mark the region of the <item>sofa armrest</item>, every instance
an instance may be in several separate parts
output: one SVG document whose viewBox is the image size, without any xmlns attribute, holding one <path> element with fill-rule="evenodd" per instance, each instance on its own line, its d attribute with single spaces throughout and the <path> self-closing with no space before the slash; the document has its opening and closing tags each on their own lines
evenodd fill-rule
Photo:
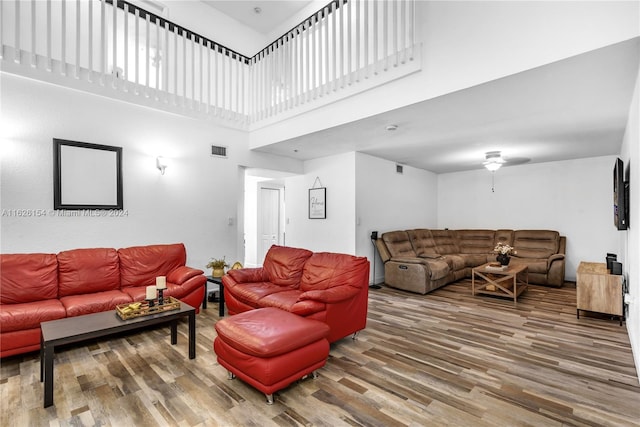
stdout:
<svg viewBox="0 0 640 427">
<path fill-rule="evenodd" d="M 360 292 L 360 289 L 349 285 L 345 285 L 343 286 L 335 286 L 335 287 L 323 290 L 312 290 L 304 292 L 298 297 L 298 301 L 309 300 L 314 300 L 323 302 L 327 304 L 335 303 L 352 298 Z"/>
<path fill-rule="evenodd" d="M 261 267 L 255 268 L 245 268 L 234 270 L 230 270 L 226 273 L 237 283 L 250 283 L 257 282 L 268 281 L 268 275 L 266 271 Z"/>
<path fill-rule="evenodd" d="M 547 269 L 549 269 L 550 268 L 552 263 L 557 260 L 563 260 L 565 259 L 565 255 L 563 254 L 553 254 L 555 255 L 551 255 L 547 260 Z"/>
<path fill-rule="evenodd" d="M 204 274 L 204 271 L 186 266 L 182 266 L 177 268 L 170 272 L 167 276 L 167 281 L 174 284 L 181 285 L 193 277 Z"/>
</svg>

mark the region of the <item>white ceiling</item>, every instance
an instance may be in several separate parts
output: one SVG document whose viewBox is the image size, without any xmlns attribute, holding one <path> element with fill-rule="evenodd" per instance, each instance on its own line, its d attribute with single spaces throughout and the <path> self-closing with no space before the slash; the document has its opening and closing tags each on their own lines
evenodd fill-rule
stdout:
<svg viewBox="0 0 640 427">
<path fill-rule="evenodd" d="M 640 62 L 640 37 L 561 61 L 365 119 L 262 147 L 260 151 L 306 160 L 353 151 L 358 151 L 399 163 L 439 173 L 461 171 L 481 168 L 485 152 L 498 150 L 514 164 L 544 162 L 619 154 Z M 312 1 L 279 1 L 249 0 L 233 1 L 201 0 L 209 5 L 264 34 L 271 32 Z M 391 132 L 384 129 L 389 124 L 398 124 L 398 130 Z M 254 6 L 263 9 L 259 15 L 254 12 Z"/>
<path fill-rule="evenodd" d="M 290 1 L 267 0 L 200 0 L 204 3 L 218 10 L 243 24 L 252 28 L 261 33 L 266 35 L 282 24 L 313 1 L 301 0 Z M 256 13 L 256 8 L 260 8 L 260 13 Z"/>
</svg>

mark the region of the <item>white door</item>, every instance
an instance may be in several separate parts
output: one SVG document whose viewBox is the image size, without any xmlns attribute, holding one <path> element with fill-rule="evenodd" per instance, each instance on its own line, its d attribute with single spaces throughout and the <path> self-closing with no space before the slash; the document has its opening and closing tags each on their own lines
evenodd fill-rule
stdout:
<svg viewBox="0 0 640 427">
<path fill-rule="evenodd" d="M 280 239 L 280 225 L 281 211 L 280 207 L 281 193 L 281 189 L 262 187 L 259 190 L 258 217 L 258 247 L 257 262 L 261 265 L 269 248 L 274 244 L 281 244 Z"/>
</svg>

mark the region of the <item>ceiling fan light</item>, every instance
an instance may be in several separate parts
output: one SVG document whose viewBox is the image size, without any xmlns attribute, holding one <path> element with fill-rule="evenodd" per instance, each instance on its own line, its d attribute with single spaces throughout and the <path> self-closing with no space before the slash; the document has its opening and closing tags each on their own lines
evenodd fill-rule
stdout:
<svg viewBox="0 0 640 427">
<path fill-rule="evenodd" d="M 501 163 L 492 161 L 490 162 L 488 162 L 484 165 L 489 171 L 494 172 L 498 170 L 502 165 Z"/>
</svg>

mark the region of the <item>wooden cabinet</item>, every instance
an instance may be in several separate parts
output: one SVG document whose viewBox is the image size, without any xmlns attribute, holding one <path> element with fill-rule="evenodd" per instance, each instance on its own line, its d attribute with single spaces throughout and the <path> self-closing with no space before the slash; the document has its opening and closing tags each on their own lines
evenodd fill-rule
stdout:
<svg viewBox="0 0 640 427">
<path fill-rule="evenodd" d="M 577 297 L 577 316 L 579 319 L 579 311 L 582 310 L 609 314 L 619 316 L 621 325 L 623 318 L 623 276 L 609 274 L 605 263 L 581 262 L 578 267 L 576 279 Z"/>
</svg>

